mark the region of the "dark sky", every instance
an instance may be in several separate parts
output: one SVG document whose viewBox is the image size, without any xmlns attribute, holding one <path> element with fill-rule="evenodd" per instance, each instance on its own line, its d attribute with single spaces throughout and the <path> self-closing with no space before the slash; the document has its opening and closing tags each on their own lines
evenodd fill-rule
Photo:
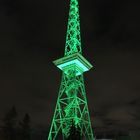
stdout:
<svg viewBox="0 0 140 140">
<path fill-rule="evenodd" d="M 1 0 L 0 3 L 0 118 L 3 118 L 4 113 L 13 105 L 15 105 L 21 117 L 24 113 L 28 112 L 31 116 L 33 124 L 41 126 L 46 128 L 50 125 L 54 109 L 60 83 L 61 73 L 53 64 L 52 61 L 63 56 L 65 40 L 69 0 Z M 139 14 L 140 12 L 139 3 L 135 0 L 80 0 L 81 28 L 82 37 L 83 55 L 93 64 L 94 68 L 89 72 L 85 74 L 85 81 L 90 112 L 93 127 L 95 131 L 127 131 L 136 129 L 140 129 L 140 47 L 140 38 L 139 40 L 140 26 Z"/>
</svg>

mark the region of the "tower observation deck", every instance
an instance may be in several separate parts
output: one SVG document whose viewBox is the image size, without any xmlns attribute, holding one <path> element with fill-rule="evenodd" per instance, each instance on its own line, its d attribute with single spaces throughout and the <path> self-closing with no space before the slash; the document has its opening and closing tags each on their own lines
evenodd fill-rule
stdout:
<svg viewBox="0 0 140 140">
<path fill-rule="evenodd" d="M 53 118 L 48 138 L 48 140 L 57 140 L 60 133 L 62 134 L 63 140 L 65 140 L 69 138 L 71 126 L 74 124 L 75 128 L 76 128 L 81 131 L 80 132 L 81 139 L 84 138 L 84 140 L 94 140 L 91 123 L 90 118 L 87 101 L 84 82 L 83 73 L 91 69 L 92 65 L 82 56 L 81 37 L 80 30 L 80 26 L 79 7 L 78 0 L 70 0 L 70 6 L 68 22 L 66 38 L 64 57 L 63 57 L 52 62 L 61 70 L 62 70 L 62 76 L 61 83 L 59 91 Z"/>
</svg>

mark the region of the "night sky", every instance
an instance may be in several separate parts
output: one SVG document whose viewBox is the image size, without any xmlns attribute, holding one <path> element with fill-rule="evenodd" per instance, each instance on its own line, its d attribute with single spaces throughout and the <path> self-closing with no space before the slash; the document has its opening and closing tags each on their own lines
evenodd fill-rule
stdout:
<svg viewBox="0 0 140 140">
<path fill-rule="evenodd" d="M 5 112 L 15 105 L 20 116 L 27 112 L 31 117 L 33 125 L 47 129 L 51 123 L 59 88 L 61 76 L 61 72 L 53 65 L 52 61 L 63 56 L 65 44 L 66 29 L 69 5 L 69 0 L 0 0 L 0 119 L 3 118 Z M 85 74 L 85 82 L 89 107 L 93 127 L 95 132 L 116 131 L 128 132 L 128 131 L 140 129 L 140 46 L 140 41 L 139 37 L 140 31 L 140 23 L 139 16 L 140 10 L 138 0 L 80 0 L 81 31 L 82 35 L 82 39 L 83 55 L 93 64 L 94 68 Z"/>
</svg>

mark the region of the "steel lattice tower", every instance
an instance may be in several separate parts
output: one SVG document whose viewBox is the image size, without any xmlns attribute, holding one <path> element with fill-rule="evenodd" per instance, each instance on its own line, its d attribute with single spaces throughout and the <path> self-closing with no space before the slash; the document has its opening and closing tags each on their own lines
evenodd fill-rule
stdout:
<svg viewBox="0 0 140 140">
<path fill-rule="evenodd" d="M 68 136 L 73 121 L 75 125 L 75 126 L 81 129 L 81 135 L 87 140 L 94 140 L 91 124 L 88 107 L 87 102 L 85 89 L 83 75 L 84 72 L 89 70 L 93 66 L 82 56 L 81 39 L 80 30 L 80 26 L 79 9 L 78 0 L 70 0 L 70 7 L 68 23 L 66 41 L 64 57 L 61 58 L 54 61 L 54 63 L 57 67 L 63 71 L 62 75 L 62 79 L 60 87 L 56 106 L 51 126 L 48 138 L 48 140 L 56 140 L 59 133 L 62 132 L 63 138 L 65 140 Z"/>
</svg>

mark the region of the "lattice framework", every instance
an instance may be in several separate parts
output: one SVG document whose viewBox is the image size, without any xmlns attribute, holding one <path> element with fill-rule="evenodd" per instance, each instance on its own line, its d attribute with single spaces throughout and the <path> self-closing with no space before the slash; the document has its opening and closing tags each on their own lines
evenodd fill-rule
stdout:
<svg viewBox="0 0 140 140">
<path fill-rule="evenodd" d="M 89 112 L 87 102 L 85 88 L 83 74 L 77 75 L 77 69 L 76 64 L 72 64 L 61 70 L 63 71 L 62 76 L 61 83 L 58 95 L 58 97 L 54 114 L 49 134 L 48 139 L 49 140 L 55 140 L 57 139 L 60 132 L 62 132 L 63 139 L 65 139 L 69 136 L 69 132 L 73 121 L 76 127 L 80 128 L 82 137 L 87 140 L 94 140 L 91 124 Z M 70 62 L 72 60 L 67 60 L 67 56 L 71 56 L 76 53 L 78 53 L 82 56 L 81 39 L 80 30 L 80 26 L 79 9 L 78 0 L 70 0 L 70 7 L 68 23 L 66 39 L 65 50 L 64 56 L 61 60 L 65 59 Z M 54 62 L 57 66 L 58 67 L 60 66 Z M 63 63 L 66 64 L 65 60 Z"/>
</svg>

